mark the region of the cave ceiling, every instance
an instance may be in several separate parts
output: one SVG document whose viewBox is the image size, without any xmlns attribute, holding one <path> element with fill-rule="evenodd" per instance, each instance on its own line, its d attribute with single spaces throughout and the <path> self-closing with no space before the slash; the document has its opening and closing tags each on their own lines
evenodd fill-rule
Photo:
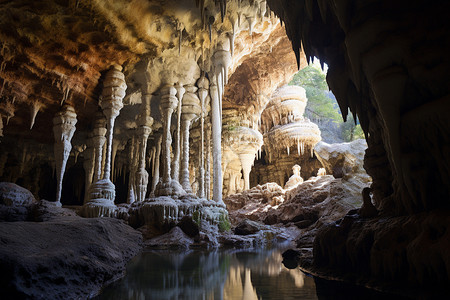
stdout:
<svg viewBox="0 0 450 300">
<path fill-rule="evenodd" d="M 54 0 L 36 1 L 19 0 L 0 2 L 0 103 L 4 135 L 27 140 L 31 139 L 39 143 L 52 143 L 51 120 L 64 102 L 73 106 L 78 116 L 76 140 L 91 129 L 93 116 L 97 110 L 104 75 L 112 64 L 122 65 L 128 88 L 124 102 L 126 106 L 117 122 L 126 128 L 132 127 L 143 93 L 153 94 L 152 115 L 158 124 L 158 91 L 165 84 L 194 84 L 200 72 L 211 70 L 210 59 L 216 46 L 230 50 L 233 37 L 234 42 L 232 63 L 228 71 L 229 82 L 225 90 L 223 109 L 239 107 L 243 111 L 252 106 L 251 112 L 260 112 L 274 89 L 288 81 L 297 69 L 294 52 L 282 26 L 263 1 L 228 1 L 223 16 L 217 1 L 172 0 L 164 1 L 151 0 L 115 1 L 62 1 Z M 31 130 L 31 121 L 34 113 L 37 117 Z"/>
</svg>

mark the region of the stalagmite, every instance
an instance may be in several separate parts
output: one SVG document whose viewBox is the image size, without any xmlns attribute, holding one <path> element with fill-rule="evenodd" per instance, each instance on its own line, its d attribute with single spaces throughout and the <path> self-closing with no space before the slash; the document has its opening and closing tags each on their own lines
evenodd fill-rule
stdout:
<svg viewBox="0 0 450 300">
<path fill-rule="evenodd" d="M 200 154 L 200 161 L 199 172 L 200 176 L 199 181 L 199 192 L 198 196 L 201 198 L 205 198 L 205 128 L 204 124 L 206 112 L 206 98 L 208 95 L 209 82 L 207 78 L 203 75 L 197 82 L 198 90 L 198 94 L 201 104 L 201 120 L 200 118 L 201 125 Z"/>
<path fill-rule="evenodd" d="M 177 93 L 178 102 L 177 109 L 177 123 L 175 140 L 174 157 L 173 161 L 172 162 L 172 179 L 179 181 L 180 157 L 181 159 L 181 120 L 182 106 L 182 102 L 183 96 L 185 92 L 185 88 L 179 83 L 174 86 L 176 87 L 175 88 Z"/>
<path fill-rule="evenodd" d="M 54 146 L 55 162 L 56 169 L 57 175 L 57 182 L 56 201 L 57 205 L 61 205 L 61 194 L 63 177 L 65 170 L 67 161 L 70 154 L 71 148 L 72 150 L 71 140 L 75 131 L 75 126 L 77 122 L 76 115 L 74 108 L 68 105 L 62 107 L 61 111 L 57 113 L 53 119 L 53 132 L 55 140 Z"/>
<path fill-rule="evenodd" d="M 114 65 L 106 74 L 103 84 L 103 89 L 99 105 L 100 105 L 107 120 L 107 148 L 104 174 L 103 179 L 92 184 L 89 193 L 89 200 L 84 206 L 84 213 L 86 217 L 110 216 L 114 214 L 115 208 L 114 202 L 115 198 L 115 187 L 111 180 L 111 160 L 114 122 L 120 111 L 123 106 L 122 100 L 125 95 L 126 86 L 124 74 L 122 72 L 122 67 L 118 65 Z"/>
<path fill-rule="evenodd" d="M 217 87 L 213 79 L 210 85 L 211 109 L 212 136 L 213 170 L 213 200 L 220 203 L 222 202 L 222 165 L 221 142 L 221 124 L 220 107 L 219 100 L 217 92 Z"/>
<path fill-rule="evenodd" d="M 168 85 L 162 89 L 161 94 L 160 111 L 162 116 L 163 126 L 162 148 L 163 158 L 163 173 L 162 180 L 158 184 L 155 190 L 155 196 L 176 196 L 185 194 L 185 193 L 178 181 L 174 179 L 171 179 L 171 161 L 170 148 L 172 140 L 170 132 L 171 120 L 172 114 L 178 103 L 178 99 L 175 95 L 177 91 L 174 86 Z"/>
<path fill-rule="evenodd" d="M 145 200 L 145 196 L 147 191 L 148 179 L 148 173 L 145 168 L 147 143 L 148 137 L 152 131 L 151 127 L 153 123 L 153 118 L 150 117 L 150 108 L 151 94 L 145 94 L 143 98 L 143 102 L 144 110 L 142 114 L 139 119 L 139 126 L 137 130 L 138 146 L 138 154 L 137 158 L 138 162 L 138 167 L 134 181 L 136 198 L 135 200 L 139 202 Z"/>
<path fill-rule="evenodd" d="M 186 85 L 186 92 L 183 99 L 182 113 L 183 145 L 183 154 L 181 164 L 181 171 L 180 182 L 184 190 L 188 193 L 192 193 L 190 182 L 189 169 L 189 131 L 190 125 L 192 120 L 200 115 L 201 111 L 200 101 L 196 93 L 197 87 L 190 85 Z"/>
</svg>

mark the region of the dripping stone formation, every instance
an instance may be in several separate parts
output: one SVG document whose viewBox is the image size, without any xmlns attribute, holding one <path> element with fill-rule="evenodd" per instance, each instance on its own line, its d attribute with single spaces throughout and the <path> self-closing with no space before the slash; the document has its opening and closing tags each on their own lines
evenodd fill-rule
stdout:
<svg viewBox="0 0 450 300">
<path fill-rule="evenodd" d="M 295 225 L 306 237 L 296 239 L 297 248 L 304 248 L 297 260 L 301 267 L 318 276 L 340 278 L 372 284 L 382 289 L 388 280 L 423 288 L 448 286 L 450 270 L 448 247 L 450 228 L 450 145 L 448 53 L 450 46 L 449 2 L 439 0 L 424 6 L 423 1 L 243 0 L 193 0 L 43 1 L 15 0 L 0 4 L 0 179 L 2 197 L 1 218 L 29 221 L 39 215 L 39 221 L 66 216 L 89 227 L 112 226 L 116 232 L 135 236 L 134 228 L 146 228 L 145 234 L 177 234 L 171 230 L 189 219 L 202 229 L 192 242 L 211 245 L 246 243 L 243 239 L 224 237 L 206 238 L 215 230 L 234 227 L 245 218 L 268 224 Z M 305 88 L 287 85 L 295 73 L 315 58 L 327 64 L 327 81 L 345 120 L 350 111 L 363 129 L 367 144 L 363 140 L 337 145 L 324 143 L 318 126 L 303 115 L 307 101 Z M 113 223 L 122 218 L 126 223 Z M 332 211 L 335 219 L 327 219 Z"/>
</svg>

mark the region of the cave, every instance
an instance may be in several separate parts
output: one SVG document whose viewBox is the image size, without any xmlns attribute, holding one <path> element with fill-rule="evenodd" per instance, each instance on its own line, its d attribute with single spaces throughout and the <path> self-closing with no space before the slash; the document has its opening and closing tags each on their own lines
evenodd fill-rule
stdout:
<svg viewBox="0 0 450 300">
<path fill-rule="evenodd" d="M 138 297 L 136 284 L 148 282 L 140 291 L 156 298 L 176 297 L 196 299 L 202 295 L 200 282 L 220 287 L 208 291 L 213 299 L 275 299 L 269 288 L 275 282 L 289 290 L 299 286 L 312 287 L 311 298 L 335 299 L 333 293 L 360 297 L 439 298 L 449 294 L 450 268 L 450 102 L 449 93 L 450 3 L 414 1 L 256 0 L 138 0 L 126 1 L 46 0 L 42 1 L 14 0 L 0 3 L 0 239 L 0 293 L 12 299 L 44 299 Z M 304 114 L 308 100 L 303 87 L 288 85 L 295 73 L 311 64 L 318 60 L 344 120 L 351 119 L 360 124 L 365 138 L 348 143 L 326 143 L 317 123 Z M 274 281 L 243 249 L 262 248 L 289 241 L 289 250 L 282 252 L 284 269 Z M 131 272 L 149 272 L 153 265 L 169 265 L 173 267 L 151 280 Z M 268 266 L 273 270 L 282 265 L 281 252 L 276 249 Z M 172 279 L 189 269 L 193 277 L 183 274 L 179 280 L 190 283 L 189 288 L 179 287 Z M 211 251 L 220 248 L 242 249 L 233 253 Z M 209 249 L 192 257 L 192 249 Z M 146 248 L 160 251 L 145 257 Z M 154 281 L 169 286 L 162 291 Z M 182 252 L 178 257 L 171 251 L 175 248 Z"/>
</svg>

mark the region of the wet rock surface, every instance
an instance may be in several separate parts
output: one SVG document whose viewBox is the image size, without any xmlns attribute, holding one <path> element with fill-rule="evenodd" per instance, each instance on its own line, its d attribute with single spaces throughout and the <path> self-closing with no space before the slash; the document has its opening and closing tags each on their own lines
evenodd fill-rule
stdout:
<svg viewBox="0 0 450 300">
<path fill-rule="evenodd" d="M 122 273 L 128 260 L 138 253 L 141 248 L 141 234 L 130 227 L 120 220 L 108 218 L 102 218 L 86 219 L 78 217 L 58 217 L 46 222 L 0 222 L 0 267 L 2 271 L 0 277 L 0 288 L 3 297 L 10 299 L 64 299 L 87 298 L 96 294 L 103 285 L 118 278 Z"/>
</svg>

